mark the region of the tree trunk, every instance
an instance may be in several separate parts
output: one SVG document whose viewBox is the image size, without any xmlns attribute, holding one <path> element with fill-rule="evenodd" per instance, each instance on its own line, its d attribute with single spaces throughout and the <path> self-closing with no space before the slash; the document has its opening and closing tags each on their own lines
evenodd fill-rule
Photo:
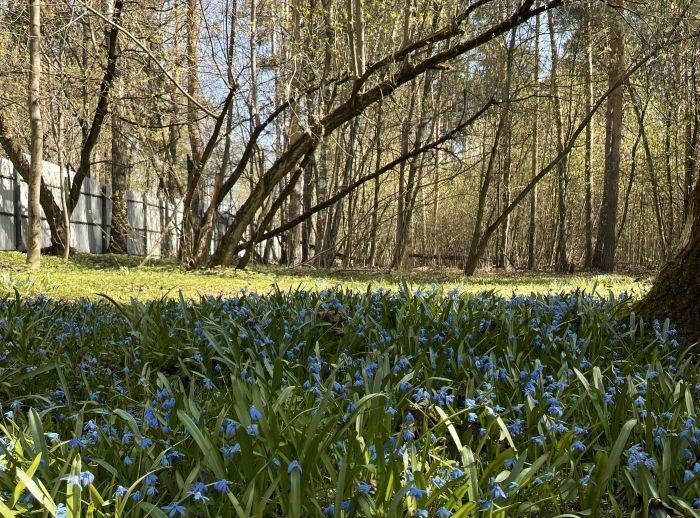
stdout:
<svg viewBox="0 0 700 518">
<path fill-rule="evenodd" d="M 541 25 L 539 15 L 535 19 L 534 86 L 534 102 L 532 122 L 532 136 L 533 140 L 532 147 L 531 176 L 534 177 L 539 170 L 539 109 L 540 104 L 539 99 L 540 53 L 540 33 Z M 536 266 L 537 226 L 537 188 L 534 187 L 530 196 L 528 238 L 528 270 L 534 270 Z"/>
<path fill-rule="evenodd" d="M 182 228 L 179 253 L 182 261 L 188 264 L 193 259 L 195 243 L 196 223 L 196 212 L 199 205 L 199 191 L 201 176 L 201 164 L 204 151 L 204 146 L 198 122 L 198 107 L 194 100 L 199 91 L 198 68 L 198 35 L 199 27 L 198 20 L 199 4 L 197 0 L 187 0 L 186 15 L 186 32 L 187 91 L 188 95 L 187 108 L 187 126 L 190 145 L 190 153 L 187 158 L 187 190 L 183 201 Z"/>
<path fill-rule="evenodd" d="M 128 159 L 120 117 L 119 103 L 113 103 L 111 118 L 111 171 L 112 205 L 111 232 L 107 252 L 122 254 L 127 254 L 127 242 L 129 233 L 127 192 L 128 184 Z"/>
<path fill-rule="evenodd" d="M 557 165 L 557 223 L 555 257 L 555 269 L 559 272 L 569 272 L 569 266 L 567 254 L 567 210 L 566 203 L 568 158 L 567 154 Z M 564 137 L 561 102 L 558 89 L 558 68 L 559 58 L 556 40 L 554 20 L 552 11 L 547 11 L 550 40 L 551 68 L 550 79 L 550 87 L 556 132 L 556 145 L 557 153 L 562 153 L 564 144 Z"/>
<path fill-rule="evenodd" d="M 635 306 L 635 310 L 644 318 L 669 318 L 679 330 L 682 337 L 690 343 L 700 340 L 700 273 L 700 178 L 698 178 L 689 198 L 689 210 L 682 237 L 680 248 L 674 258 L 667 262 L 657 277 L 649 293 Z"/>
<path fill-rule="evenodd" d="M 585 268 L 591 268 L 593 263 L 593 216 L 592 193 L 592 152 L 593 126 L 592 121 L 586 126 L 585 141 L 584 174 L 584 182 L 585 190 L 584 201 L 585 235 L 585 249 L 584 264 Z M 587 1 L 586 21 L 586 57 L 585 92 L 586 97 L 585 106 L 586 113 L 590 112 L 593 102 L 593 45 L 592 41 L 593 35 L 593 21 L 592 23 L 593 9 L 590 0 Z"/>
<path fill-rule="evenodd" d="M 602 202 L 600 213 L 600 220 L 593 261 L 593 266 L 603 271 L 609 272 L 614 269 L 617 242 L 616 235 L 616 230 L 619 201 L 620 155 L 622 136 L 624 90 L 623 86 L 618 86 L 608 98 L 606 114 L 606 135 L 605 168 Z M 621 14 L 616 11 L 610 13 L 609 32 L 609 57 L 608 74 L 609 84 L 615 84 L 620 76 L 624 73 L 624 39 L 623 30 L 619 18 Z M 622 9 L 624 0 L 611 0 L 610 5 L 618 9 Z"/>
<path fill-rule="evenodd" d="M 30 78 L 28 102 L 29 103 L 31 134 L 31 153 L 28 208 L 27 254 L 26 261 L 30 269 L 36 269 L 40 268 L 41 244 L 41 217 L 40 190 L 42 175 L 43 145 L 42 118 L 40 103 L 41 57 L 41 0 L 30 0 L 30 37 L 29 41 L 30 61 Z"/>
</svg>

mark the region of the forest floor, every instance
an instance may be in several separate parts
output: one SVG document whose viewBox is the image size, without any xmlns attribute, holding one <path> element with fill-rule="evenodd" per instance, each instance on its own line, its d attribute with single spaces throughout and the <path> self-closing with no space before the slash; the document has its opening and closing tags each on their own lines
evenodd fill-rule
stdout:
<svg viewBox="0 0 700 518">
<path fill-rule="evenodd" d="M 404 282 L 413 289 L 429 289 L 438 285 L 447 292 L 455 289 L 461 293 L 473 293 L 492 291 L 502 296 L 569 292 L 580 289 L 590 293 L 605 294 L 626 292 L 634 296 L 643 293 L 650 287 L 651 276 L 626 274 L 602 275 L 587 273 L 572 275 L 558 275 L 550 273 L 517 273 L 487 272 L 471 277 L 465 277 L 456 269 L 416 269 L 401 273 L 378 270 L 317 270 L 310 268 L 289 268 L 256 266 L 244 271 L 229 269 L 185 271 L 174 262 L 165 260 L 152 261 L 149 265 L 140 266 L 142 258 L 130 256 L 77 254 L 67 261 L 57 257 L 43 257 L 41 271 L 28 272 L 24 263 L 24 254 L 17 252 L 0 252 L 0 295 L 12 294 L 16 290 L 23 296 L 43 294 L 49 297 L 65 299 L 96 298 L 104 294 L 114 299 L 124 301 L 133 298 L 148 300 L 164 297 L 177 298 L 181 292 L 185 298 L 197 298 L 201 295 L 234 295 L 244 290 L 265 294 L 277 287 L 282 290 L 296 289 L 317 290 L 340 287 L 355 291 L 365 291 L 369 289 L 394 289 Z"/>
</svg>

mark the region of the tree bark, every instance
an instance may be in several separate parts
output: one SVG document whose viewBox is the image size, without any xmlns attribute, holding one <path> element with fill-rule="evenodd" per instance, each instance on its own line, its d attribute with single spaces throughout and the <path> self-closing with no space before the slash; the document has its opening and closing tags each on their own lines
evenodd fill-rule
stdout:
<svg viewBox="0 0 700 518">
<path fill-rule="evenodd" d="M 619 200 L 620 158 L 623 123 L 624 86 L 620 85 L 612 93 L 608 99 L 606 114 L 606 135 L 605 166 L 603 192 L 599 226 L 592 266 L 608 273 L 614 269 L 617 240 L 616 231 Z M 615 12 L 609 13 L 611 18 L 609 24 L 609 52 L 608 75 L 609 84 L 615 84 L 620 76 L 624 73 L 624 38 L 623 31 L 617 10 L 623 8 L 624 0 L 611 0 L 610 5 L 615 8 Z"/>
<path fill-rule="evenodd" d="M 31 154 L 28 203 L 27 250 L 26 261 L 30 269 L 34 270 L 40 268 L 41 252 L 41 218 L 40 189 L 42 177 L 43 143 L 42 117 L 40 104 L 41 72 L 41 0 L 30 0 L 30 37 L 29 42 L 30 64 L 30 79 L 28 100 L 30 115 L 31 137 Z"/>
<path fill-rule="evenodd" d="M 539 169 L 539 115 L 540 104 L 539 100 L 540 52 L 540 35 L 541 25 L 540 18 L 538 15 L 535 19 L 534 86 L 534 102 L 532 122 L 532 136 L 533 140 L 532 147 L 531 174 L 534 178 Z M 530 196 L 529 213 L 528 242 L 528 270 L 534 270 L 537 263 L 536 255 L 537 237 L 537 186 L 532 191 Z"/>
<path fill-rule="evenodd" d="M 566 198 L 568 179 L 568 154 L 557 165 L 557 223 L 555 257 L 555 271 L 560 272 L 569 272 L 569 261 L 567 255 L 567 215 Z M 550 88 L 552 99 L 553 114 L 556 131 L 556 145 L 557 153 L 561 153 L 564 145 L 563 117 L 558 88 L 558 68 L 559 60 L 553 13 L 549 10 L 547 14 L 550 40 L 551 68 L 550 77 Z"/>
<path fill-rule="evenodd" d="M 648 294 L 635 306 L 635 310 L 644 318 L 669 318 L 673 324 L 678 327 L 681 335 L 689 344 L 700 340 L 700 269 L 700 178 L 699 176 L 689 198 L 689 210 L 683 233 L 679 250 L 676 254 L 661 270 Z"/>
<path fill-rule="evenodd" d="M 584 187 L 585 191 L 584 198 L 585 240 L 585 247 L 584 264 L 585 268 L 591 268 L 593 263 L 593 213 L 592 190 L 592 155 L 593 125 L 591 121 L 586 128 L 585 137 L 584 178 Z M 593 23 L 592 19 L 593 15 L 593 9 L 591 4 L 591 0 L 588 0 L 586 8 L 586 62 L 585 85 L 585 109 L 587 113 L 590 112 L 593 102 Z"/>
</svg>

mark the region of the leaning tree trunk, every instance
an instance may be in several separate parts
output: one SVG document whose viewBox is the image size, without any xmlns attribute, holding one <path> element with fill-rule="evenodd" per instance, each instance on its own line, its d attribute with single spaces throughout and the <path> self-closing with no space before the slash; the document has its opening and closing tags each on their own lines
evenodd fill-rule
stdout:
<svg viewBox="0 0 700 518">
<path fill-rule="evenodd" d="M 648 294 L 634 307 L 641 316 L 648 318 L 669 318 L 678 328 L 682 337 L 690 342 L 700 341 L 700 271 L 700 177 L 699 177 L 690 196 L 689 211 L 678 252 L 661 270 Z"/>
</svg>

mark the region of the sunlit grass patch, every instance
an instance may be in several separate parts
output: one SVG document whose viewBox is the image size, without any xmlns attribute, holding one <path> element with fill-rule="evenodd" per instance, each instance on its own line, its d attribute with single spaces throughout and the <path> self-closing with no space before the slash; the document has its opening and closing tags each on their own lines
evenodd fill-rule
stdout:
<svg viewBox="0 0 700 518">
<path fill-rule="evenodd" d="M 178 298 L 181 292 L 185 298 L 197 298 L 201 295 L 237 295 L 242 290 L 268 294 L 276 285 L 283 290 L 295 289 L 316 290 L 339 287 L 365 292 L 369 286 L 373 289 L 397 289 L 403 282 L 417 289 L 430 289 L 439 285 L 447 291 L 455 289 L 464 294 L 473 294 L 483 291 L 491 291 L 500 295 L 561 292 L 580 289 L 605 295 L 609 292 L 639 294 L 649 288 L 649 276 L 583 274 L 572 276 L 560 276 L 549 274 L 482 274 L 472 277 L 464 277 L 458 270 L 417 270 L 406 273 L 385 272 L 365 270 L 345 271 L 318 271 L 308 268 L 257 267 L 244 271 L 228 269 L 185 271 L 175 262 L 166 260 L 156 261 L 141 267 L 141 258 L 132 256 L 102 255 L 77 255 L 67 262 L 58 257 L 44 257 L 42 271 L 29 273 L 24 264 L 24 255 L 16 252 L 1 252 L 0 257 L 0 293 L 12 293 L 16 289 L 25 296 L 42 294 L 63 299 L 98 298 L 100 293 L 125 302 L 135 297 L 146 301 L 163 297 Z"/>
</svg>

